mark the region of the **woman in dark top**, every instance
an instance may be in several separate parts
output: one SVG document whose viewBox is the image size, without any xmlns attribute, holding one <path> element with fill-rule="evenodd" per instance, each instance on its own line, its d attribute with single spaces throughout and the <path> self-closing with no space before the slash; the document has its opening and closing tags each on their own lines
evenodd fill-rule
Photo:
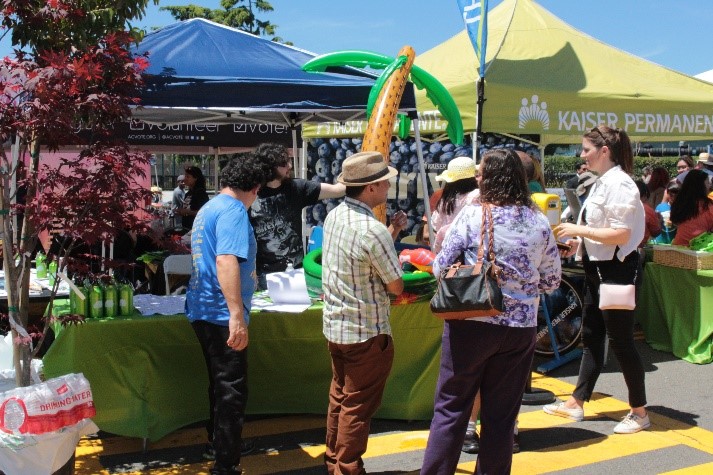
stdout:
<svg viewBox="0 0 713 475">
<path fill-rule="evenodd" d="M 677 226 L 677 232 L 671 244 L 677 245 L 688 246 L 692 239 L 705 232 L 713 232 L 713 205 L 708 196 L 710 189 L 710 178 L 704 171 L 694 169 L 689 171 L 684 180 L 677 197 L 671 205 L 670 219 L 673 224 Z"/>
<path fill-rule="evenodd" d="M 184 183 L 189 189 L 185 196 L 182 208 L 179 209 L 175 212 L 182 217 L 181 224 L 184 232 L 189 232 L 192 228 L 195 217 L 198 212 L 203 205 L 208 202 L 209 198 L 206 189 L 206 180 L 200 168 L 193 166 L 185 167 L 185 172 Z"/>
</svg>

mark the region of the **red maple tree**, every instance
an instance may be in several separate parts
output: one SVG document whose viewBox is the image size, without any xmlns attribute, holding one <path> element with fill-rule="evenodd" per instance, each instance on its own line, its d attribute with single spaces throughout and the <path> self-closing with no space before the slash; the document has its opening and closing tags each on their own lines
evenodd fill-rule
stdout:
<svg viewBox="0 0 713 475">
<path fill-rule="evenodd" d="M 149 161 L 149 153 L 132 151 L 127 144 L 116 140 L 112 133 L 114 125 L 130 118 L 130 105 L 137 104 L 142 72 L 148 64 L 145 57 L 132 57 L 128 49 L 135 36 L 124 30 L 127 19 L 142 15 L 149 0 L 116 2 L 104 0 L 0 0 L 1 26 L 12 30 L 13 45 L 30 49 L 30 53 L 17 49 L 13 58 L 5 57 L 0 63 L 0 219 L 9 320 L 13 335 L 17 385 L 30 385 L 30 360 L 36 351 L 27 332 L 28 320 L 31 253 L 41 232 L 60 227 L 67 238 L 66 243 L 83 242 L 89 245 L 109 240 L 121 230 L 145 231 L 148 223 L 136 212 L 149 198 L 151 193 L 139 184 Z M 58 166 L 50 167 L 41 161 L 40 150 L 56 151 L 70 144 L 80 144 L 84 146 L 76 156 L 61 158 Z M 89 139 L 82 143 L 76 133 L 82 129 L 89 130 Z M 71 243 L 60 251 L 60 257 L 71 252 Z M 4 144 L 12 144 L 12 153 L 7 152 Z M 57 289 L 55 284 L 48 310 Z"/>
</svg>

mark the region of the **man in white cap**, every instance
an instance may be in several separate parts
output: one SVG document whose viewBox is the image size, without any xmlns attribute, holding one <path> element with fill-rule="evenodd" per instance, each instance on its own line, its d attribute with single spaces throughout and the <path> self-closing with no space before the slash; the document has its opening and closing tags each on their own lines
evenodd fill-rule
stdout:
<svg viewBox="0 0 713 475">
<path fill-rule="evenodd" d="M 403 291 L 402 272 L 394 246 L 393 239 L 407 222 L 404 212 L 395 214 L 390 230 L 375 218 L 372 207 L 386 203 L 390 179 L 398 172 L 387 164 L 380 152 L 360 152 L 345 159 L 338 181 L 346 186 L 346 196 L 343 202 L 332 210 L 325 218 L 322 259 L 324 300 L 323 329 L 331 356 L 333 376 L 330 387 L 326 442 L 325 463 L 329 474 L 364 474 L 362 455 L 366 451 L 371 419 L 380 404 L 385 384 L 392 366 L 394 350 L 389 321 L 390 307 L 389 294 L 398 295 Z"/>
</svg>

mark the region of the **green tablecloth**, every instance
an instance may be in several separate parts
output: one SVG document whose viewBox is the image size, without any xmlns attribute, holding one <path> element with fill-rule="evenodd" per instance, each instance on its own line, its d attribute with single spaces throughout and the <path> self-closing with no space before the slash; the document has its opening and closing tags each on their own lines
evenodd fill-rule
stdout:
<svg viewBox="0 0 713 475">
<path fill-rule="evenodd" d="M 671 352 L 676 356 L 692 363 L 704 364 L 713 362 L 713 271 L 695 271 L 664 266 L 654 263 L 646 263 L 644 277 L 636 312 L 637 318 L 643 329 L 647 341 L 654 349 Z"/>
<path fill-rule="evenodd" d="M 185 425 L 207 419 L 207 375 L 199 345 L 185 315 L 90 320 L 82 325 L 63 328 L 44 358 L 44 370 L 47 378 L 81 371 L 90 382 L 97 411 L 94 421 L 102 430 L 119 435 L 147 438 L 154 441 Z M 331 367 L 326 341 L 321 332 L 322 320 L 321 308 L 313 307 L 300 314 L 256 313 L 251 316 L 248 367 L 249 396 L 247 414 L 326 413 Z M 427 302 L 392 307 L 392 327 L 395 344 L 395 361 L 377 417 L 410 420 L 427 420 L 431 418 L 440 354 L 440 343 L 443 323 L 430 314 Z"/>
</svg>

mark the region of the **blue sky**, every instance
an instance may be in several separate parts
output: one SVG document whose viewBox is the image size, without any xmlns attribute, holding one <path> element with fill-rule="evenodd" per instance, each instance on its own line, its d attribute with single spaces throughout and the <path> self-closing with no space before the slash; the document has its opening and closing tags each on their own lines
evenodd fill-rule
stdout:
<svg viewBox="0 0 713 475">
<path fill-rule="evenodd" d="M 369 50 L 394 56 L 405 43 L 413 46 L 418 55 L 451 37 L 464 27 L 454 0 L 363 0 L 347 1 L 325 0 L 270 0 L 276 11 L 262 16 L 278 26 L 278 35 L 304 49 L 318 53 L 352 49 Z M 713 38 L 709 25 L 713 24 L 713 3 L 709 0 L 684 0 L 664 2 L 660 0 L 599 0 L 592 2 L 577 0 L 539 0 L 538 3 L 574 27 L 606 43 L 661 65 L 692 75 L 713 69 L 713 50 L 710 46 Z M 174 22 L 172 17 L 151 4 L 148 16 L 137 24 L 144 27 L 161 26 Z M 219 7 L 219 0 L 161 0 L 161 5 L 182 5 L 194 3 L 213 8 Z M 0 56 L 5 56 L 11 51 L 7 39 L 0 43 Z M 490 0 L 490 9 L 499 4 L 502 0 Z M 663 5 L 671 6 L 664 10 Z"/>
</svg>

